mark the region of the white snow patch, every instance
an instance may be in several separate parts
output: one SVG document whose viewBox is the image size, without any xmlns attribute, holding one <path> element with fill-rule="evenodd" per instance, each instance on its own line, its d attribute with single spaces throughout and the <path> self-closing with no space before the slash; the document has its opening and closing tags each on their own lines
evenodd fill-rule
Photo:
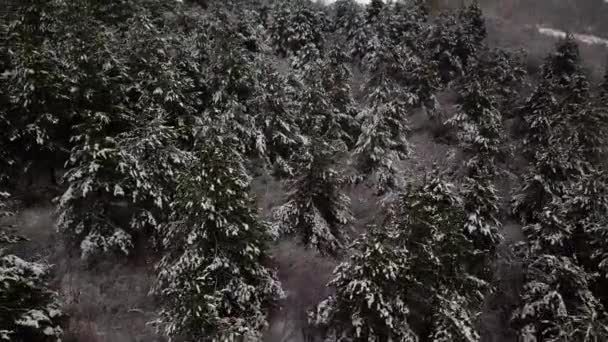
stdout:
<svg viewBox="0 0 608 342">
<path fill-rule="evenodd" d="M 584 34 L 573 34 L 574 38 L 578 41 L 590 45 L 603 45 L 608 47 L 608 40 L 597 36 Z M 567 33 L 563 31 L 546 27 L 537 26 L 538 31 L 540 34 L 557 38 L 562 38 L 566 37 Z M 608 2 L 608 0 L 604 1 Z"/>
</svg>

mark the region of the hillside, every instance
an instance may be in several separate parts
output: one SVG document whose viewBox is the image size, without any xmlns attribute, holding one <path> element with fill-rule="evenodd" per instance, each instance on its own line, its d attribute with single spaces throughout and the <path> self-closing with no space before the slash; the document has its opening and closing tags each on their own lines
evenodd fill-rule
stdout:
<svg viewBox="0 0 608 342">
<path fill-rule="evenodd" d="M 608 3 L 601 1 L 483 1 L 456 6 L 453 2 L 340 0 L 325 4 L 308 1 L 84 1 L 27 0 L 15 8 L 3 23 L 6 43 L 0 51 L 0 340 L 22 342 L 222 341 L 533 342 L 592 342 L 608 340 L 607 246 L 608 172 L 606 161 L 608 129 L 608 72 L 606 68 Z"/>
</svg>

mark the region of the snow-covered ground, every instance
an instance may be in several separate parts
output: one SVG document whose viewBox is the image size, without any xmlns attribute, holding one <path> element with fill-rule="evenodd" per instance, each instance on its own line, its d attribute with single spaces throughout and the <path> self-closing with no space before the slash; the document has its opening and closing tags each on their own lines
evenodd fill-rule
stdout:
<svg viewBox="0 0 608 342">
<path fill-rule="evenodd" d="M 574 38 L 578 41 L 585 44 L 594 45 L 603 45 L 608 47 L 608 40 L 597 36 L 592 35 L 580 34 L 573 34 Z M 538 31 L 540 34 L 557 38 L 562 38 L 566 37 L 567 33 L 563 31 L 546 27 L 537 26 Z M 608 0 L 604 1 L 608 2 Z"/>
</svg>

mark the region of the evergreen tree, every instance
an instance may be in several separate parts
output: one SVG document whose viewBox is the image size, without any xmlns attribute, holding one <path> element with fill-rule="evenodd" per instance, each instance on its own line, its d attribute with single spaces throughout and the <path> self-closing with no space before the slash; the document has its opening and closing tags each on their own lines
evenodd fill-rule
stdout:
<svg viewBox="0 0 608 342">
<path fill-rule="evenodd" d="M 368 24 L 376 20 L 385 5 L 383 0 L 371 0 L 371 1 L 367 6 L 366 11 L 367 9 L 367 22 Z"/>
<path fill-rule="evenodd" d="M 301 153 L 296 165 L 297 171 L 294 179 L 288 183 L 289 190 L 286 203 L 275 210 L 274 216 L 277 221 L 275 231 L 285 234 L 298 236 L 305 245 L 317 249 L 323 254 L 336 255 L 344 246 L 345 233 L 343 228 L 352 221 L 350 210 L 350 199 L 340 191 L 348 180 L 337 167 L 335 158 L 340 154 L 341 148 L 321 139 L 313 138 Z"/>
<path fill-rule="evenodd" d="M 188 155 L 181 149 L 191 138 L 192 127 L 181 125 L 192 121 L 194 100 L 186 95 L 192 88 L 192 80 L 177 68 L 170 68 L 178 62 L 167 51 L 174 48 L 179 50 L 181 42 L 151 22 L 147 12 L 132 18 L 131 30 L 124 34 L 125 42 L 121 44 L 115 40 L 110 28 L 105 27 L 73 56 L 77 61 L 73 68 L 82 70 L 74 85 L 73 97 L 78 106 L 74 114 L 75 123 L 72 128 L 71 147 L 67 171 L 64 178 L 68 186 L 59 201 L 57 226 L 72 246 L 79 247 L 83 257 L 116 251 L 129 254 L 137 241 L 146 241 L 153 236 L 166 214 L 165 209 L 170 201 L 175 176 Z M 96 21 L 83 21 L 83 25 L 91 25 Z M 87 58 L 81 58 L 80 53 L 87 53 Z"/>
<path fill-rule="evenodd" d="M 294 173 L 290 164 L 294 154 L 305 140 L 302 136 L 296 122 L 296 115 L 297 107 L 294 102 L 295 90 L 289 83 L 287 79 L 281 75 L 269 65 L 263 65 L 256 77 L 259 83 L 259 90 L 252 102 L 252 107 L 257 109 L 255 116 L 255 125 L 258 131 L 255 144 L 257 152 L 265 159 L 267 164 L 273 166 L 279 173 L 288 175 Z"/>
<path fill-rule="evenodd" d="M 320 304 L 311 316 L 312 321 L 326 329 L 329 338 L 362 341 L 377 340 L 426 341 L 472 341 L 480 339 L 475 327 L 476 316 L 481 308 L 482 294 L 487 288 L 486 279 L 480 278 L 471 263 L 475 258 L 476 251 L 473 241 L 468 238 L 464 230 L 465 215 L 460 199 L 454 192 L 453 185 L 436 178 L 430 178 L 422 185 L 403 195 L 392 209 L 382 230 L 375 229 L 355 242 L 353 255 L 350 260 L 337 267 L 331 284 L 336 293 Z"/>
<path fill-rule="evenodd" d="M 406 2 L 400 1 L 386 3 L 379 15 L 379 19 L 375 26 L 379 36 L 383 43 L 393 46 L 406 45 L 409 49 L 418 50 L 421 48 L 421 41 L 423 38 L 423 34 L 427 27 L 428 12 L 424 1 L 414 0 Z"/>
<path fill-rule="evenodd" d="M 7 254 L 5 247 L 26 239 L 7 230 L 6 227 L 0 227 L 0 340 L 4 341 L 27 342 L 25 341 L 42 342 L 60 341 L 63 333 L 61 327 L 64 317 L 57 293 L 51 290 L 48 283 L 50 276 L 50 266 L 45 264 L 26 261 L 14 255 Z M 8 202 L 10 196 L 6 193 L 0 193 L 0 219 L 12 214 L 12 209 Z"/>
<path fill-rule="evenodd" d="M 64 316 L 56 293 L 50 290 L 47 282 L 49 277 L 49 267 L 43 264 L 26 261 L 14 255 L 0 255 L 0 340 L 4 341 L 29 342 L 40 342 L 61 341 L 62 330 L 61 325 Z"/>
<path fill-rule="evenodd" d="M 585 160 L 597 167 L 607 152 L 606 147 L 606 132 L 608 132 L 608 70 L 603 81 L 600 85 L 599 93 L 591 98 L 589 102 L 587 98 L 588 95 L 584 93 L 581 94 L 583 97 L 576 108 L 572 108 L 573 112 L 573 116 L 572 121 L 574 125 L 573 129 L 577 134 L 576 138 L 578 146 L 581 148 L 580 152 Z M 585 86 L 583 83 L 581 91 L 586 91 Z"/>
<path fill-rule="evenodd" d="M 523 143 L 524 152 L 533 163 L 524 177 L 524 183 L 521 193 L 515 197 L 515 211 L 524 221 L 529 220 L 531 215 L 542 212 L 544 206 L 552 202 L 554 198 L 561 198 L 568 190 L 568 182 L 580 175 L 581 168 L 576 137 L 580 134 L 576 131 L 579 124 L 573 119 L 583 110 L 588 99 L 589 86 L 578 64 L 578 49 L 569 38 L 557 44 L 557 52 L 548 57 L 543 67 L 543 77 L 539 85 L 523 107 L 524 119 L 528 126 Z"/>
<path fill-rule="evenodd" d="M 2 142 L 10 165 L 4 165 L 3 173 L 15 175 L 29 174 L 36 169 L 49 169 L 56 160 L 65 158 L 65 148 L 67 143 L 71 95 L 70 91 L 73 75 L 69 69 L 69 61 L 66 57 L 69 44 L 61 44 L 56 37 L 74 27 L 69 21 L 74 12 L 66 10 L 67 6 L 55 1 L 29 0 L 19 6 L 15 13 L 16 21 L 13 25 L 9 25 L 7 34 L 10 51 L 2 83 L 3 92 L 5 97 L 3 105 L 3 121 Z M 68 39 L 67 42 L 75 43 L 74 39 Z"/>
<path fill-rule="evenodd" d="M 428 48 L 431 59 L 437 61 L 438 73 L 444 85 L 447 85 L 462 76 L 467 69 L 467 65 L 471 59 L 476 59 L 479 51 L 486 37 L 485 23 L 482 16 L 482 13 L 477 3 L 474 3 L 469 6 L 462 8 L 457 14 L 443 13 L 436 19 L 435 24 L 431 26 L 427 41 Z"/>
<path fill-rule="evenodd" d="M 410 311 L 407 305 L 407 293 L 404 293 L 404 276 L 407 272 L 408 259 L 404 249 L 395 244 L 393 236 L 386 230 L 375 228 L 357 239 L 350 248 L 354 252 L 349 260 L 340 264 L 334 271 L 334 277 L 328 285 L 336 289 L 336 293 L 319 304 L 314 312 L 309 313 L 311 323 L 324 329 L 326 334 L 326 340 L 379 341 L 395 340 L 400 341 L 418 341 L 408 322 Z"/>
<path fill-rule="evenodd" d="M 520 95 L 519 91 L 526 85 L 526 71 L 524 68 L 523 57 L 522 53 L 514 53 L 501 49 L 489 49 L 479 53 L 479 59 L 473 64 L 472 68 L 477 67 L 476 71 L 486 83 L 486 90 L 494 97 L 497 108 L 505 115 L 511 114 L 512 108 L 515 108 L 520 101 Z"/>
<path fill-rule="evenodd" d="M 343 246 L 344 236 L 343 228 L 352 220 L 349 208 L 350 200 L 341 191 L 348 179 L 338 167 L 339 163 L 346 155 L 349 137 L 343 126 L 344 113 L 340 112 L 339 102 L 331 103 L 331 92 L 345 86 L 335 83 L 336 79 L 331 76 L 334 71 L 332 64 L 317 63 L 306 73 L 301 103 L 300 126 L 308 141 L 302 148 L 295 162 L 296 173 L 294 179 L 289 182 L 289 191 L 286 203 L 275 211 L 277 231 L 298 236 L 305 245 L 315 248 L 325 254 L 336 255 Z"/>
<path fill-rule="evenodd" d="M 209 29 L 212 35 L 216 37 L 209 45 L 211 52 L 206 70 L 207 78 L 206 84 L 210 92 L 210 103 L 204 110 L 201 125 L 203 129 L 211 129 L 225 139 L 233 141 L 234 146 L 239 149 L 239 153 L 250 154 L 255 153 L 256 129 L 254 113 L 248 104 L 254 100 L 259 88 L 256 76 L 256 61 L 253 54 L 247 50 L 241 36 L 236 30 L 237 23 L 233 22 L 235 18 L 228 18 L 229 13 L 220 12 L 217 19 L 212 22 Z"/>
<path fill-rule="evenodd" d="M 493 250 L 500 239 L 498 231 L 500 224 L 497 218 L 499 200 L 493 181 L 497 175 L 496 164 L 496 159 L 502 155 L 505 136 L 502 125 L 502 114 L 497 110 L 494 98 L 489 93 L 491 82 L 474 71 L 476 64 L 465 79 L 465 83 L 459 91 L 458 112 L 448 122 L 458 128 L 458 136 L 468 160 L 465 165 L 465 178 L 464 183 L 465 191 L 464 198 L 467 217 L 466 229 L 469 234 L 476 236 L 478 242 L 483 242 L 485 248 Z"/>
<path fill-rule="evenodd" d="M 524 233 L 528 239 L 524 247 L 524 291 L 521 296 L 522 302 L 513 314 L 513 323 L 523 340 L 546 340 L 550 341 L 577 340 L 589 341 L 605 339 L 608 332 L 604 308 L 593 292 L 594 277 L 583 266 L 590 259 L 586 248 L 589 238 L 585 235 L 594 230 L 598 210 L 605 206 L 605 200 L 601 194 L 605 187 L 587 177 L 599 177 L 583 151 L 589 148 L 583 141 L 580 121 L 588 112 L 589 84 L 581 71 L 578 48 L 570 36 L 558 44 L 556 51 L 547 58 L 543 66 L 541 83 L 523 108 L 528 111 L 526 121 L 531 123 L 523 146 L 532 163 L 524 178 L 523 192 L 516 198 L 516 211 L 525 223 Z"/>
<path fill-rule="evenodd" d="M 272 11 L 272 23 L 269 29 L 270 33 L 270 38 L 278 53 L 283 57 L 296 54 L 309 45 L 319 51 L 323 51 L 324 37 L 323 33 L 327 24 L 327 20 L 324 13 L 314 8 L 311 2 L 306 0 L 298 0 L 289 2 L 279 1 L 275 2 Z"/>
<path fill-rule="evenodd" d="M 349 68 L 347 64 L 347 58 L 346 54 L 336 48 L 328 51 L 327 55 L 321 67 L 322 85 L 327 94 L 328 102 L 331 105 L 332 115 L 338 123 L 341 131 L 340 136 L 340 140 L 344 141 L 349 149 L 355 144 L 360 131 L 360 124 L 357 120 L 357 106 L 352 96 L 350 84 L 352 76 Z"/>
<path fill-rule="evenodd" d="M 525 283 L 521 297 L 523 303 L 513 314 L 514 327 L 519 331 L 519 338 L 523 341 L 596 341 L 605 340 L 608 336 L 608 322 L 604 309 L 598 300 L 589 289 L 592 278 L 588 273 L 569 258 L 546 254 L 534 257 L 531 262 L 527 263 L 524 273 Z"/>
<path fill-rule="evenodd" d="M 550 80 L 552 86 L 555 91 L 559 93 L 561 89 L 565 95 L 567 94 L 567 90 L 572 83 L 572 76 L 581 73 L 580 58 L 580 52 L 576 41 L 573 35 L 569 34 L 557 44 L 555 51 L 546 58 L 541 71 L 541 76 L 543 79 Z"/>
<path fill-rule="evenodd" d="M 162 309 L 160 322 L 164 327 L 164 332 L 173 337 L 181 336 L 198 341 L 221 341 L 238 339 L 260 340 L 262 331 L 268 326 L 267 315 L 269 309 L 282 295 L 280 285 L 271 271 L 263 265 L 268 260 L 268 243 L 271 237 L 268 227 L 258 219 L 254 202 L 249 193 L 248 180 L 239 157 L 230 146 L 211 142 L 201 146 L 197 160 L 190 164 L 187 172 L 179 176 L 176 198 L 171 205 L 171 214 L 169 222 L 163 226 L 162 242 L 166 252 L 159 266 L 159 273 L 154 293 L 160 296 Z"/>
<path fill-rule="evenodd" d="M 358 29 L 361 23 L 359 19 L 362 15 L 362 7 L 354 0 L 338 0 L 332 4 L 334 12 L 333 17 L 331 21 L 333 25 L 333 30 L 340 35 L 348 37 L 357 29 Z"/>
<path fill-rule="evenodd" d="M 364 175 L 372 179 L 380 192 L 384 192 L 389 189 L 398 187 L 398 172 L 397 163 L 407 158 L 410 152 L 410 146 L 406 139 L 407 129 L 407 114 L 418 102 L 417 96 L 409 91 L 404 85 L 397 82 L 404 82 L 401 76 L 407 80 L 408 72 L 403 66 L 416 60 L 407 49 L 386 49 L 381 51 L 374 63 L 374 67 L 371 71 L 371 77 L 366 85 L 367 97 L 367 107 L 361 114 L 362 128 L 355 149 L 357 168 Z"/>
</svg>

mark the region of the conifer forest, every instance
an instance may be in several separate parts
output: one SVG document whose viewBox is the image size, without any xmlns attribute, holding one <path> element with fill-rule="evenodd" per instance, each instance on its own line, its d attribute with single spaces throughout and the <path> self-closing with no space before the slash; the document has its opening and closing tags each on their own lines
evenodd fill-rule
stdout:
<svg viewBox="0 0 608 342">
<path fill-rule="evenodd" d="M 0 342 L 604 342 L 608 341 L 608 59 L 608 3 L 602 0 L 520 1 L 336 0 L 2 0 L 0 16 Z"/>
</svg>

